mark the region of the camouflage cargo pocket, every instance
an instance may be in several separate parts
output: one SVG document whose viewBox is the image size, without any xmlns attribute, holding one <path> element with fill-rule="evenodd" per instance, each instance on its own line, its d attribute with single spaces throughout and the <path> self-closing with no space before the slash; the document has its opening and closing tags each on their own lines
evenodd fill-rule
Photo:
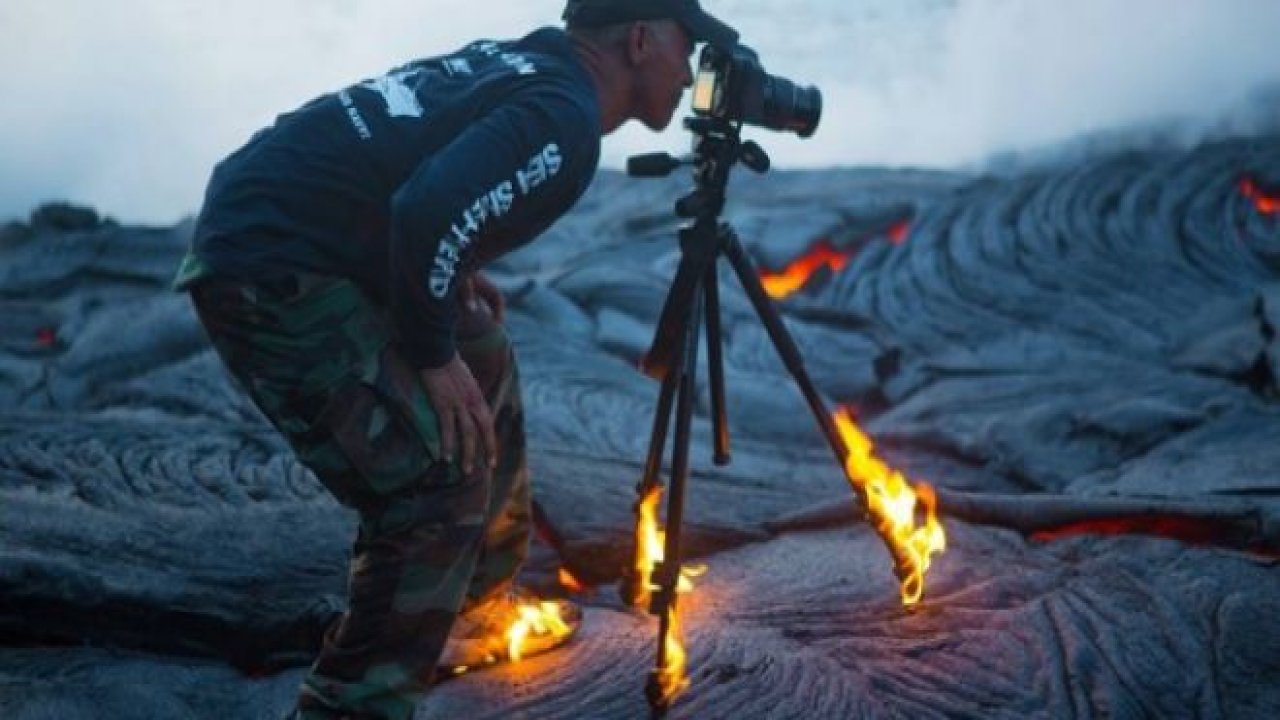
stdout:
<svg viewBox="0 0 1280 720">
<path fill-rule="evenodd" d="M 455 465 L 439 460 L 440 450 L 436 418 L 411 370 L 391 348 L 385 346 L 370 362 L 362 377 L 351 377 L 332 391 L 317 421 L 327 429 L 333 441 L 375 493 L 384 496 L 396 493 L 415 482 L 426 485 L 454 484 L 461 479 Z"/>
</svg>

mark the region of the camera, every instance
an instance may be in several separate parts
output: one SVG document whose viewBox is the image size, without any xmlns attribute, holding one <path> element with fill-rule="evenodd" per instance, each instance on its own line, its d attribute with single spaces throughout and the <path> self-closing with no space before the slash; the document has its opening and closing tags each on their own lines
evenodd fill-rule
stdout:
<svg viewBox="0 0 1280 720">
<path fill-rule="evenodd" d="M 791 81 L 765 72 L 755 51 L 739 43 L 732 51 L 724 51 L 708 45 L 702 50 L 692 96 L 692 108 L 697 115 L 760 126 L 772 130 L 794 132 L 802 138 L 811 136 L 819 123 L 822 106 L 821 93 L 815 86 L 801 87 Z"/>
</svg>

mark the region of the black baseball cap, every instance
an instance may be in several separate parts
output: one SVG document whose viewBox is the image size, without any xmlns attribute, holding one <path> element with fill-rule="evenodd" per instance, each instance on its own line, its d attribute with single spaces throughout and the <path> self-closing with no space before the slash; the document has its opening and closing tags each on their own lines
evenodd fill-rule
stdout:
<svg viewBox="0 0 1280 720">
<path fill-rule="evenodd" d="M 732 28 L 704 11 L 697 0 L 568 0 L 562 18 L 569 27 L 597 27 L 626 22 L 646 20 L 669 19 L 679 22 L 694 42 L 705 42 L 720 50 L 731 51 L 737 44 L 739 34 Z"/>
</svg>

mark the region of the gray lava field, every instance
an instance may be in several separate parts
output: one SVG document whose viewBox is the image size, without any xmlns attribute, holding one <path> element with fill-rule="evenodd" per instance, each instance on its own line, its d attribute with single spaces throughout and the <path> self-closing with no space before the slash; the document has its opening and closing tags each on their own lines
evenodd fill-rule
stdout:
<svg viewBox="0 0 1280 720">
<path fill-rule="evenodd" d="M 1125 152 L 997 174 L 859 169 L 735 175 L 726 214 L 759 267 L 777 271 L 822 241 L 851 257 L 842 270 L 823 269 L 778 306 L 827 405 L 853 407 L 888 464 L 937 487 L 949 549 L 935 559 L 921 604 L 903 608 L 887 551 L 856 511 L 848 484 L 727 263 L 720 283 L 733 464 L 714 466 L 706 392 L 695 415 L 685 548 L 708 568 L 684 604 L 691 684 L 669 718 L 1279 718 L 1280 706 L 1280 215 L 1264 199 L 1280 195 L 1280 136 L 1209 143 L 1193 150 Z M 185 296 L 167 289 L 192 227 L 124 227 L 86 210 L 49 206 L 0 230 L 0 717 L 10 720 L 270 720 L 284 715 L 324 626 L 342 607 L 353 520 L 297 462 L 220 366 Z M 539 240 L 488 268 L 509 299 L 508 322 L 520 362 L 534 494 L 563 534 L 575 566 L 593 583 L 580 636 L 565 650 L 442 683 L 420 706 L 417 718 L 631 719 L 649 716 L 642 688 L 654 660 L 655 618 L 620 604 L 615 583 L 630 554 L 631 512 L 659 388 L 638 370 L 679 257 L 672 206 L 689 179 L 639 180 L 604 171 L 575 210 Z M 537 541 L 525 581 L 552 589 L 559 558 Z"/>
</svg>

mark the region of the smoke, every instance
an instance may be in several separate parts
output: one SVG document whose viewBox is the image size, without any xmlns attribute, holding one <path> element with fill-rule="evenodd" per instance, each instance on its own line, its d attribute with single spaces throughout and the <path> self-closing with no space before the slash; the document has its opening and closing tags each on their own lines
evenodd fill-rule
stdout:
<svg viewBox="0 0 1280 720">
<path fill-rule="evenodd" d="M 846 164 L 909 165 L 946 168 L 979 164 L 993 155 L 1041 149 L 1086 135 L 1123 133 L 1136 143 L 1149 130 L 1190 144 L 1213 132 L 1251 132 L 1280 128 L 1275 97 L 1280 84 L 1280 54 L 1275 51 L 1275 29 L 1280 27 L 1280 3 L 1269 0 L 1074 0 L 1065 3 L 1034 0 L 904 0 L 842 3 L 834 22 L 810 22 L 827 3 L 809 0 L 784 16 L 755 18 L 743 31 L 749 43 L 758 36 L 763 59 L 778 58 L 776 72 L 819 85 L 827 102 L 818 141 L 769 142 L 787 162 L 809 165 Z M 756 0 L 738 0 L 744 9 L 766 5 Z"/>
<path fill-rule="evenodd" d="M 824 120 L 815 138 L 804 141 L 761 131 L 752 135 L 765 143 L 779 166 L 892 165 L 951 167 L 979 164 L 994 154 L 1030 151 L 1098 133 L 1176 127 L 1179 141 L 1191 143 L 1210 133 L 1240 133 L 1280 127 L 1276 99 L 1280 85 L 1280 54 L 1274 51 L 1275 28 L 1280 27 L 1280 4 L 1271 0 L 1074 0 L 1070 3 L 1006 0 L 703 0 L 708 9 L 736 26 L 759 53 L 769 71 L 824 90 Z M 0 131 L 0 218 L 19 217 L 44 200 L 65 199 L 90 205 L 128 222 L 169 223 L 196 210 L 212 164 L 279 113 L 323 92 L 381 72 L 408 59 L 447 51 L 478 37 L 514 37 L 537 25 L 557 23 L 561 0 L 486 3 L 464 0 L 45 0 L 0 4 L 0 87 L 5 107 Z M 683 151 L 688 139 L 677 126 L 658 136 L 632 124 L 606 139 L 603 165 L 618 168 L 628 155 L 655 149 Z"/>
</svg>

